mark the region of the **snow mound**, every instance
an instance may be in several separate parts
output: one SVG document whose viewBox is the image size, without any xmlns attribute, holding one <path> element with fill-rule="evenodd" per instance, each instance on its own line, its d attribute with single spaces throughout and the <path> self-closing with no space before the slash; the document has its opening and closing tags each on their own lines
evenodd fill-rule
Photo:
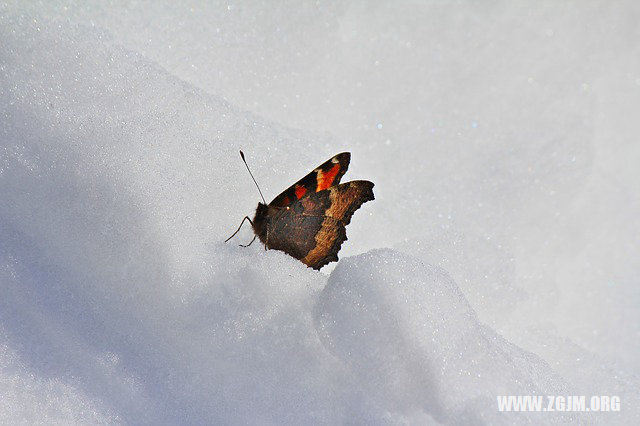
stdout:
<svg viewBox="0 0 640 426">
<path fill-rule="evenodd" d="M 302 5 L 137 2 L 126 9 L 101 0 L 77 3 L 8 1 L 0 3 L 0 423 L 251 424 L 407 424 L 486 424 L 581 422 L 638 424 L 640 327 L 638 162 L 637 124 L 629 112 L 640 110 L 637 31 L 638 8 L 633 1 L 606 8 L 595 1 L 575 8 L 503 2 L 485 8 L 463 2 L 306 4 Z M 376 201 L 363 206 L 354 217 L 338 262 L 316 273 L 282 252 L 236 246 L 254 237 L 247 226 L 231 243 L 223 244 L 245 214 L 252 215 L 259 197 L 237 154 L 242 148 L 268 200 L 336 152 L 348 150 L 354 155 L 346 180 L 368 179 L 376 183 Z M 499 413 L 495 396 L 510 394 L 620 395 L 621 413 Z"/>
<path fill-rule="evenodd" d="M 496 395 L 566 395 L 566 385 L 542 359 L 511 344 L 481 323 L 456 284 L 442 269 L 424 263 L 417 259 L 386 249 L 344 259 L 332 273 L 316 307 L 316 319 L 320 336 L 331 352 L 347 364 L 354 379 L 363 385 L 359 392 L 367 396 L 367 408 L 395 414 L 423 412 L 442 424 L 509 424 L 514 421 L 547 422 L 575 420 L 570 417 L 535 414 L 506 414 L 496 411 Z"/>
</svg>

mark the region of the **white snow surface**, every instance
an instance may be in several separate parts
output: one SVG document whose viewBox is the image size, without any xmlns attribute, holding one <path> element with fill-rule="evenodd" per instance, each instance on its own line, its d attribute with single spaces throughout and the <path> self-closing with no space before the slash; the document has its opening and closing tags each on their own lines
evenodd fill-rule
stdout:
<svg viewBox="0 0 640 426">
<path fill-rule="evenodd" d="M 0 424 L 304 424 L 640 424 L 640 142 L 640 3 L 633 1 L 471 1 L 323 2 L 21 1 L 0 2 Z M 253 237 L 249 227 L 224 244 L 244 215 L 253 215 L 259 196 L 237 153 L 242 148 L 268 201 L 320 163 L 341 151 L 352 152 L 351 168 L 343 180 L 373 180 L 376 199 L 356 211 L 338 262 L 315 272 L 282 252 L 237 247 Z M 497 395 L 619 395 L 620 412 L 582 413 L 499 413 Z"/>
</svg>

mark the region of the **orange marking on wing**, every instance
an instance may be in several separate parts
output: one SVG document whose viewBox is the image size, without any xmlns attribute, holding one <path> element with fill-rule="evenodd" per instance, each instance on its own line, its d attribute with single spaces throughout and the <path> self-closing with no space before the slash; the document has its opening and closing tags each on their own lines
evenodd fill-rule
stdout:
<svg viewBox="0 0 640 426">
<path fill-rule="evenodd" d="M 322 170 L 318 170 L 317 183 L 317 187 L 316 192 L 324 190 L 332 186 L 334 180 L 340 169 L 340 164 L 336 163 L 329 171 L 323 173 Z"/>
<path fill-rule="evenodd" d="M 295 190 L 295 194 L 297 199 L 299 199 L 303 197 L 307 191 L 307 189 L 306 188 L 302 186 L 296 185 Z"/>
</svg>

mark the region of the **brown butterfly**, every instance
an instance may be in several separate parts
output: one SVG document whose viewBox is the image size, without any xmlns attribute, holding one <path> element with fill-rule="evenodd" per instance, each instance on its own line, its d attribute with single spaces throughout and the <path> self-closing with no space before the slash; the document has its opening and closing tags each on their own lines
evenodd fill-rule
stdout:
<svg viewBox="0 0 640 426">
<path fill-rule="evenodd" d="M 238 229 L 225 242 L 232 238 L 240 229 L 245 220 L 249 220 L 255 233 L 254 239 L 245 247 L 251 245 L 257 236 L 267 249 L 281 250 L 316 270 L 331 262 L 339 260 L 337 255 L 343 242 L 347 240 L 346 229 L 354 212 L 364 203 L 374 199 L 373 182 L 360 180 L 339 184 L 341 178 L 347 170 L 350 160 L 350 153 L 345 152 L 336 155 L 315 169 L 279 195 L 267 205 L 258 186 L 263 202 L 258 204 L 253 221 L 246 215 Z M 241 156 L 255 183 L 255 181 L 245 161 L 244 154 L 240 151 Z"/>
</svg>

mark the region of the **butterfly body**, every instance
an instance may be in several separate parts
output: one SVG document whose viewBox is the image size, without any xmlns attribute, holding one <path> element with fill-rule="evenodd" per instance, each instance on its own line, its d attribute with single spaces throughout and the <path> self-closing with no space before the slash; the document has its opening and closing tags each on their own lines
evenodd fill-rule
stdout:
<svg viewBox="0 0 640 426">
<path fill-rule="evenodd" d="M 327 161 L 279 195 L 270 204 L 259 203 L 252 224 L 255 234 L 268 249 L 281 250 L 316 270 L 331 262 L 339 260 L 337 254 L 343 242 L 347 239 L 346 228 L 353 214 L 363 203 L 374 199 L 372 182 L 360 180 L 339 184 L 341 178 L 348 168 L 350 157 L 350 153 L 341 153 Z"/>
</svg>

